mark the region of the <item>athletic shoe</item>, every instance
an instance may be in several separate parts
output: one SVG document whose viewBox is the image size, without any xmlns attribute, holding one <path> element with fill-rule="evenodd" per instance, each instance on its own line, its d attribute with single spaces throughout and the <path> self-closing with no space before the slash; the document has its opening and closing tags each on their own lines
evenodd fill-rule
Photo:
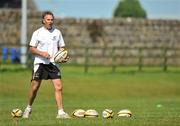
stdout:
<svg viewBox="0 0 180 126">
<path fill-rule="evenodd" d="M 56 117 L 56 118 L 65 119 L 72 118 L 66 113 L 65 113 L 61 115 L 58 114 Z"/>
<path fill-rule="evenodd" d="M 23 113 L 22 118 L 29 118 L 30 113 L 31 115 L 31 110 L 27 109 L 25 109 L 25 111 Z"/>
</svg>

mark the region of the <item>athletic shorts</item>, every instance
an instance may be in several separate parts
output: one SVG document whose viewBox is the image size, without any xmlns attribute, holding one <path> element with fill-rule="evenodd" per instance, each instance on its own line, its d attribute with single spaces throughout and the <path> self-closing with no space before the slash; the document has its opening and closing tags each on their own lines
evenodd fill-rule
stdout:
<svg viewBox="0 0 180 126">
<path fill-rule="evenodd" d="M 39 63 L 41 64 L 35 64 L 34 67 L 32 74 L 32 80 L 40 80 L 55 79 L 61 79 L 61 75 L 60 71 L 57 66 L 51 63 L 49 64 L 45 64 Z"/>
</svg>

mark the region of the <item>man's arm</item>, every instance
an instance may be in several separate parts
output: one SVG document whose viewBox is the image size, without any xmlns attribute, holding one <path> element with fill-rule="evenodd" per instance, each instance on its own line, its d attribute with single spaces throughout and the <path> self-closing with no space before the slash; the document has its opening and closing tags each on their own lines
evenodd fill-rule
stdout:
<svg viewBox="0 0 180 126">
<path fill-rule="evenodd" d="M 44 58 L 45 58 L 49 59 L 50 57 L 51 56 L 47 53 L 49 52 L 44 52 L 37 49 L 36 47 L 30 46 L 29 49 L 32 54 L 40 56 Z"/>
</svg>

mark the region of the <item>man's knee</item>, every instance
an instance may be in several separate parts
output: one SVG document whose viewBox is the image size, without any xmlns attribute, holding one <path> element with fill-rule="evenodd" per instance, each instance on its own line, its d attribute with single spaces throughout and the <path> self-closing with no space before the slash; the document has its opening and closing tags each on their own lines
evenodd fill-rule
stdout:
<svg viewBox="0 0 180 126">
<path fill-rule="evenodd" d="M 33 92 L 37 92 L 40 86 L 40 82 L 36 81 L 32 81 L 31 86 L 32 86 L 32 90 Z"/>
<path fill-rule="evenodd" d="M 58 91 L 62 91 L 62 85 L 61 84 L 57 84 L 55 87 L 55 90 Z"/>
</svg>

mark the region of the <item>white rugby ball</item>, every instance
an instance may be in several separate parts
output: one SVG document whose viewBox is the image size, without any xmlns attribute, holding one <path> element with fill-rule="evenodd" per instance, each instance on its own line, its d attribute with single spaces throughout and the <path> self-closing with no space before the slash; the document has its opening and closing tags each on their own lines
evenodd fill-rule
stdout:
<svg viewBox="0 0 180 126">
<path fill-rule="evenodd" d="M 74 117 L 83 118 L 85 115 L 85 110 L 81 109 L 77 109 L 73 111 L 72 116 Z"/>
<path fill-rule="evenodd" d="M 121 110 L 117 113 L 118 117 L 131 117 L 132 116 L 132 112 L 130 110 L 126 109 L 123 109 Z"/>
<path fill-rule="evenodd" d="M 103 109 L 102 116 L 104 118 L 113 118 L 114 112 L 110 109 L 105 109 L 104 111 Z"/>
<path fill-rule="evenodd" d="M 98 117 L 98 115 L 99 115 L 97 111 L 93 109 L 90 109 L 85 112 L 85 117 Z"/>
<path fill-rule="evenodd" d="M 23 113 L 21 109 L 17 108 L 16 108 L 11 111 L 11 115 L 14 117 L 21 117 Z"/>
<path fill-rule="evenodd" d="M 68 51 L 67 50 L 63 50 L 61 51 L 57 51 L 59 52 L 55 53 L 54 57 L 54 61 L 58 63 L 64 61 L 62 60 L 66 60 L 65 59 L 68 55 Z"/>
</svg>

